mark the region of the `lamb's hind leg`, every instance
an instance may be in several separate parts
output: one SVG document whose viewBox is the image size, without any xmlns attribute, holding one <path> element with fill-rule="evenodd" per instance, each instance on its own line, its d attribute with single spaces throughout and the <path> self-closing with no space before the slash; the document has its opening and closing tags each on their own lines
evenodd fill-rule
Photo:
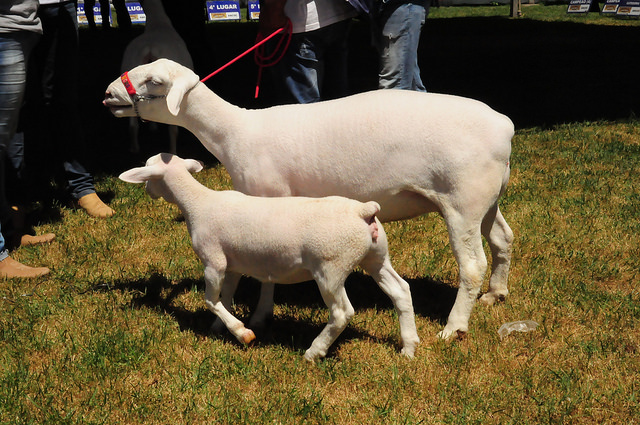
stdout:
<svg viewBox="0 0 640 425">
<path fill-rule="evenodd" d="M 249 326 L 259 331 L 265 328 L 268 319 L 272 317 L 273 313 L 274 299 L 275 284 L 262 282 L 261 287 L 260 294 L 257 306 L 249 321 Z"/>
<path fill-rule="evenodd" d="M 255 335 L 252 330 L 245 328 L 244 324 L 230 313 L 225 307 L 220 299 L 221 283 L 223 280 L 224 274 L 210 267 L 205 268 L 205 279 L 206 283 L 205 296 L 205 302 L 207 306 L 224 324 L 227 328 L 241 343 L 246 344 L 250 343 L 255 339 Z"/>
<path fill-rule="evenodd" d="M 382 226 L 378 221 L 378 237 L 371 250 L 360 264 L 364 271 L 371 275 L 379 286 L 391 299 L 398 315 L 400 326 L 401 339 L 403 347 L 401 353 L 408 357 L 413 357 L 419 341 L 415 323 L 415 318 L 409 284 L 392 268 L 388 252 L 387 238 Z"/>
<path fill-rule="evenodd" d="M 322 297 L 329 309 L 330 314 L 328 323 L 318 336 L 314 340 L 311 346 L 305 353 L 304 358 L 309 361 L 313 362 L 323 357 L 327 354 L 329 348 L 343 331 L 354 314 L 354 310 L 348 298 L 344 285 L 346 278 L 346 274 L 338 278 L 331 278 L 314 276 L 320 290 Z"/>
<path fill-rule="evenodd" d="M 503 301 L 509 292 L 507 284 L 510 266 L 512 245 L 514 236 L 512 231 L 505 220 L 500 211 L 497 205 L 491 209 L 483 221 L 482 232 L 486 239 L 490 247 L 492 255 L 492 268 L 488 292 L 479 299 L 484 304 L 491 305 L 498 301 Z"/>
<path fill-rule="evenodd" d="M 472 309 L 482 286 L 487 267 L 487 261 L 483 250 L 480 223 L 454 212 L 455 213 L 445 215 L 449 232 L 450 243 L 459 268 L 459 287 L 454 305 L 450 313 L 445 328 L 437 335 L 441 338 L 448 339 L 458 333 L 466 333 L 468 329 L 468 324 Z"/>
</svg>

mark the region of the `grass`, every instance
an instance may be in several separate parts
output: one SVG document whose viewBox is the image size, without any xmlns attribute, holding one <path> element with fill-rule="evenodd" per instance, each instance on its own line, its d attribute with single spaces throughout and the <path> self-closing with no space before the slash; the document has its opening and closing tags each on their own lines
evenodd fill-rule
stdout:
<svg viewBox="0 0 640 425">
<path fill-rule="evenodd" d="M 140 424 L 243 423 L 534 424 L 635 424 L 640 416 L 638 377 L 640 370 L 640 295 L 637 284 L 640 267 L 640 196 L 637 185 L 640 162 L 640 122 L 633 117 L 550 123 L 546 114 L 535 115 L 538 125 L 519 125 L 513 144 L 511 183 L 500 208 L 516 234 L 508 300 L 493 307 L 475 306 L 467 339 L 446 343 L 436 339 L 455 297 L 457 273 L 442 220 L 435 215 L 387 225 L 395 269 L 411 283 L 421 344 L 413 361 L 399 356 L 397 319 L 387 299 L 367 276 L 354 272 L 346 285 L 357 312 L 354 319 L 323 362 L 309 366 L 301 356 L 328 318 L 314 283 L 277 287 L 275 317 L 269 331 L 251 348 L 242 347 L 227 335 L 214 336 L 207 331 L 214 318 L 204 307 L 202 271 L 177 210 L 166 202 L 150 200 L 141 187 L 122 183 L 115 176 L 140 158 L 126 158 L 102 168 L 97 180 L 98 190 L 109 195 L 118 215 L 108 220 L 94 220 L 57 202 L 33 204 L 37 232 L 55 232 L 59 237 L 49 246 L 20 248 L 11 255 L 27 264 L 51 266 L 51 275 L 38 280 L 0 280 L 0 424 Z M 257 282 L 243 281 L 234 307 L 237 315 L 246 320 L 256 300 Z M 231 185 L 225 170 L 210 160 L 198 179 L 212 188 L 227 188 Z M 514 333 L 501 340 L 496 332 L 502 323 L 529 318 L 541 324 L 533 333 Z M 487 93 L 502 89 L 496 81 L 485 81 Z M 526 93 L 536 92 L 536 83 L 524 80 Z M 188 154 L 206 160 L 209 154 L 193 150 Z M 111 128 L 99 137 L 113 137 Z M 482 8 L 463 8 L 474 14 Z M 107 85 L 100 80 L 96 93 Z"/>
</svg>

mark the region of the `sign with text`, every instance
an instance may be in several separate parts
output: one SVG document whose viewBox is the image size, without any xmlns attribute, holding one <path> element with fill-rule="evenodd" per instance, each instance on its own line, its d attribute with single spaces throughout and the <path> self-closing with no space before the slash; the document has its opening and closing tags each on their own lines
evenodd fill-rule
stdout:
<svg viewBox="0 0 640 425">
<path fill-rule="evenodd" d="M 616 14 L 619 7 L 620 1 L 621 0 L 606 0 L 604 4 L 603 8 L 601 12 L 603 14 Z"/>
<path fill-rule="evenodd" d="M 218 1 L 206 1 L 208 21 L 221 21 L 240 20 L 240 7 L 239 0 L 220 0 Z"/>
<path fill-rule="evenodd" d="M 144 10 L 139 2 L 127 2 L 126 5 L 128 13 L 130 17 L 132 23 L 146 23 L 146 16 Z"/>
<path fill-rule="evenodd" d="M 260 5 L 259 0 L 249 0 L 248 5 L 248 18 L 252 20 L 259 20 L 260 10 Z"/>
<path fill-rule="evenodd" d="M 88 20 L 86 16 L 84 3 L 77 3 L 77 20 L 79 25 L 84 26 L 88 25 Z M 96 0 L 96 3 L 93 8 L 94 23 L 98 24 L 102 24 L 102 20 L 101 9 L 99 4 Z M 112 22 L 111 15 L 111 10 L 109 14 L 109 19 L 110 23 Z"/>
<path fill-rule="evenodd" d="M 567 11 L 567 13 L 577 13 L 584 14 L 588 13 L 591 7 L 592 0 L 570 0 Z"/>
<path fill-rule="evenodd" d="M 620 4 L 617 11 L 616 16 L 627 17 L 632 17 L 636 18 L 640 17 L 640 0 L 620 0 Z"/>
</svg>

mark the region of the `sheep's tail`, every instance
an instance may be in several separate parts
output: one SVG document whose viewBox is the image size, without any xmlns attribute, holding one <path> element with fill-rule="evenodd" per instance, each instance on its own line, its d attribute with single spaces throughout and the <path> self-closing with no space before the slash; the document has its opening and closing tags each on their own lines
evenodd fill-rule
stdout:
<svg viewBox="0 0 640 425">
<path fill-rule="evenodd" d="M 367 222 L 372 237 L 372 241 L 376 242 L 379 235 L 379 231 L 378 222 L 376 219 L 376 215 L 380 210 L 380 205 L 376 202 L 370 201 L 363 204 L 360 214 L 363 219 Z"/>
</svg>

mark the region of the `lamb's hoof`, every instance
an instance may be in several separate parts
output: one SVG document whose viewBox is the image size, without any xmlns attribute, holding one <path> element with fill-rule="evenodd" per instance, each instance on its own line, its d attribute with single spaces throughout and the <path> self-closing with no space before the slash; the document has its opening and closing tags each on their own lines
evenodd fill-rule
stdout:
<svg viewBox="0 0 640 425">
<path fill-rule="evenodd" d="M 506 298 L 507 294 L 487 292 L 479 298 L 479 302 L 486 305 L 490 306 L 496 303 L 497 302 L 504 302 Z"/>
<path fill-rule="evenodd" d="M 252 343 L 256 338 L 255 334 L 254 333 L 251 329 L 246 329 L 242 336 L 241 337 L 241 342 L 246 345 L 248 345 Z"/>
</svg>

